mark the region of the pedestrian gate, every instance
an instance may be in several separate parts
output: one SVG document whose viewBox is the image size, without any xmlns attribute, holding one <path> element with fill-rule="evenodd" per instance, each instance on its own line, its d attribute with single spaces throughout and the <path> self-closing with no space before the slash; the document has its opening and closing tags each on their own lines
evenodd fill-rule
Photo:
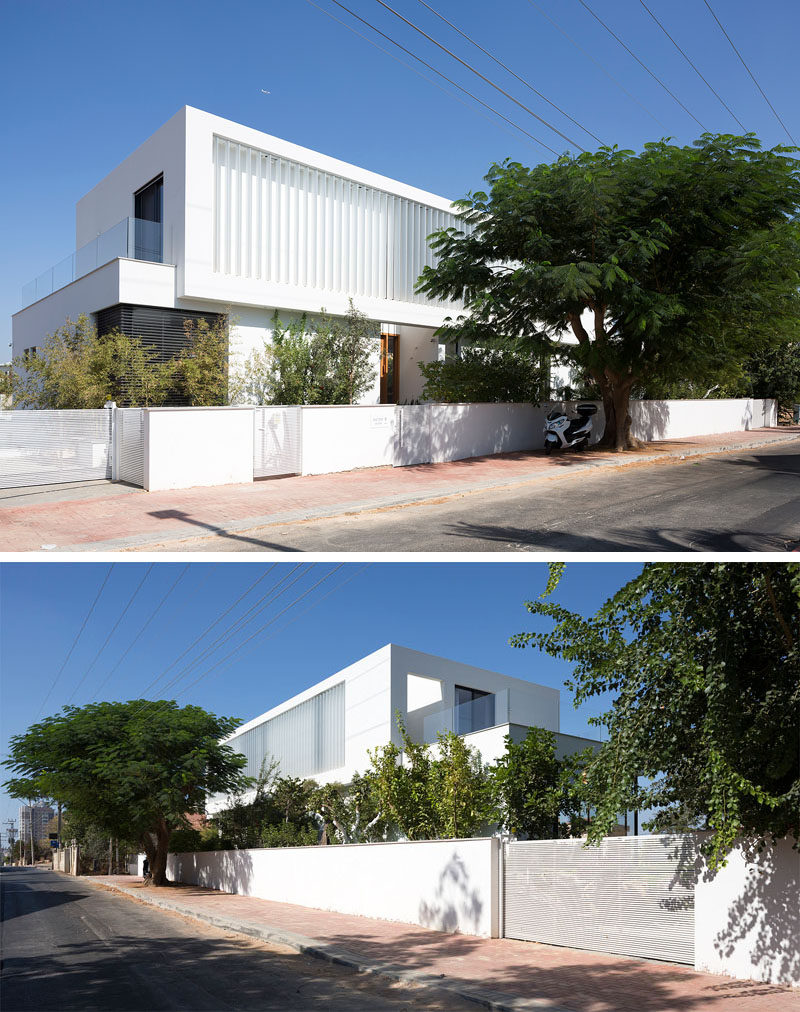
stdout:
<svg viewBox="0 0 800 1012">
<path fill-rule="evenodd" d="M 302 417 L 301 408 L 296 406 L 287 407 L 257 407 L 253 408 L 254 420 L 254 437 L 253 470 L 254 478 L 273 477 L 300 473 L 302 469 L 301 459 L 302 451 Z"/>
<path fill-rule="evenodd" d="M 522 841 L 505 844 L 504 902 L 504 936 L 552 944 L 683 963 L 694 964 L 694 886 L 700 845 L 694 837 L 661 835 L 607 839 L 598 847 L 585 847 L 582 840 Z"/>
</svg>

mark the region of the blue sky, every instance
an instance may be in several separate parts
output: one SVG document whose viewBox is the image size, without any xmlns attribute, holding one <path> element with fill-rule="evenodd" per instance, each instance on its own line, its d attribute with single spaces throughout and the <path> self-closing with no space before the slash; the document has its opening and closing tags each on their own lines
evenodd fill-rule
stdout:
<svg viewBox="0 0 800 1012">
<path fill-rule="evenodd" d="M 181 704 L 194 703 L 217 713 L 249 719 L 390 641 L 561 689 L 561 729 L 567 733 L 596 735 L 586 720 L 608 707 L 598 698 L 576 711 L 563 684 L 570 672 L 569 665 L 529 649 L 511 649 L 507 639 L 516 632 L 547 628 L 547 621 L 529 615 L 523 604 L 543 592 L 548 573 L 544 562 L 347 563 L 271 562 L 235 563 L 94 563 L 3 563 L 0 569 L 0 739 L 5 757 L 9 738 L 70 702 L 80 705 L 99 699 L 176 698 Z M 556 599 L 588 615 L 642 568 L 631 563 L 569 564 Z M 272 587 L 283 593 L 266 599 L 266 608 L 198 664 L 183 671 Z M 18 803 L 3 794 L 0 798 L 0 829 L 17 814 Z M 208 628 L 260 578 L 264 577 L 218 625 Z M 228 661 L 212 667 L 240 644 L 243 648 Z M 160 691 L 176 674 L 182 676 L 170 689 Z M 267 622 L 272 622 L 247 644 L 248 637 Z M 209 633 L 193 648 L 186 650 L 206 629 Z"/>
<path fill-rule="evenodd" d="M 490 163 L 509 157 L 532 165 L 554 156 L 459 92 L 457 99 L 357 36 L 305 0 L 272 0 L 221 5 L 209 0 L 139 0 L 135 5 L 87 0 L 20 0 L 3 4 L 0 25 L 6 44 L 1 70 L 6 156 L 0 161 L 2 241 L 0 257 L 0 361 L 10 356 L 11 314 L 18 309 L 21 286 L 73 251 L 75 202 L 179 108 L 187 103 L 452 198 L 478 188 Z M 664 135 L 689 144 L 702 127 L 574 0 L 499 0 L 490 6 L 477 0 L 435 0 L 429 4 L 606 143 L 635 148 Z M 793 137 L 800 138 L 796 69 L 800 6 L 797 0 L 710 0 L 712 6 Z M 701 0 L 646 0 L 648 6 L 749 131 L 755 131 L 767 147 L 789 140 Z M 590 6 L 708 130 L 736 133 L 741 129 L 650 18 L 640 0 L 587 0 Z M 434 47 L 373 0 L 342 0 L 344 4 L 559 152 L 567 143 Z M 582 146 L 597 143 L 442 23 L 417 0 L 394 0 L 393 6 Z M 617 85 L 544 17 L 543 10 L 617 80 Z M 358 29 L 430 77 L 435 76 L 360 24 Z M 356 27 L 358 23 L 331 0 L 313 0 L 320 7 Z"/>
</svg>

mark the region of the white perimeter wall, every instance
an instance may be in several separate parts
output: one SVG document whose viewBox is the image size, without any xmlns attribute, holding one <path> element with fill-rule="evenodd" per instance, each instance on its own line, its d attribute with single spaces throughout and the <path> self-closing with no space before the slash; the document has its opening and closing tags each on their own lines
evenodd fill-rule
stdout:
<svg viewBox="0 0 800 1012">
<path fill-rule="evenodd" d="M 741 844 L 728 856 L 727 865 L 710 878 L 698 882 L 695 894 L 695 965 L 697 969 L 747 979 L 800 986 L 800 853 L 792 848 L 791 839 L 783 839 L 775 846 L 769 846 L 760 854 L 746 844 Z"/>
<path fill-rule="evenodd" d="M 169 879 L 228 892 L 314 908 L 414 924 L 443 931 L 490 937 L 498 935 L 498 840 L 478 839 L 207 852 L 170 855 L 168 866 Z"/>
<path fill-rule="evenodd" d="M 253 482 L 253 439 L 254 425 L 252 408 L 212 407 L 208 408 L 156 408 L 144 409 L 144 486 L 148 491 Z"/>
<path fill-rule="evenodd" d="M 331 473 L 365 467 L 390 466 L 395 463 L 395 443 L 396 409 L 391 405 L 377 406 L 336 406 L 304 407 L 302 417 L 302 450 L 303 474 Z"/>
</svg>

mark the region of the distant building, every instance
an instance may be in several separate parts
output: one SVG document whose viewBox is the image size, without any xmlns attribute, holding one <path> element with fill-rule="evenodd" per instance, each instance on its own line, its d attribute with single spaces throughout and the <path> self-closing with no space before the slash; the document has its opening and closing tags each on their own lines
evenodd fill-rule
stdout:
<svg viewBox="0 0 800 1012">
<path fill-rule="evenodd" d="M 19 833 L 19 838 L 27 844 L 30 840 L 31 834 L 31 819 L 33 819 L 33 838 L 38 841 L 48 838 L 47 823 L 56 816 L 54 810 L 48 805 L 41 804 L 30 806 L 20 806 L 18 815 Z"/>
</svg>

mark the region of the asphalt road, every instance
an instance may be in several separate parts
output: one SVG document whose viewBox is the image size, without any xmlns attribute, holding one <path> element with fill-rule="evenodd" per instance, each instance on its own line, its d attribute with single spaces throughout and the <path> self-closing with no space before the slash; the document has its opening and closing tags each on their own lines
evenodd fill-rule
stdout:
<svg viewBox="0 0 800 1012">
<path fill-rule="evenodd" d="M 116 1012 L 162 1010 L 325 1010 L 329 1012 L 396 1010 L 466 1010 L 476 1006 L 428 989 L 388 983 L 275 946 L 234 935 L 99 889 L 84 882 L 38 869 L 6 868 L 0 875 L 3 968 L 0 980 L 0 1006 L 4 1012 L 27 1012 L 112 1010 Z"/>
<path fill-rule="evenodd" d="M 335 518 L 273 525 L 229 535 L 218 535 L 152 546 L 139 545 L 140 550 L 186 551 L 441 552 L 569 552 L 789 551 L 800 547 L 800 441 L 751 451 L 693 458 L 579 474 L 445 498 L 435 502 L 366 512 Z"/>
</svg>

